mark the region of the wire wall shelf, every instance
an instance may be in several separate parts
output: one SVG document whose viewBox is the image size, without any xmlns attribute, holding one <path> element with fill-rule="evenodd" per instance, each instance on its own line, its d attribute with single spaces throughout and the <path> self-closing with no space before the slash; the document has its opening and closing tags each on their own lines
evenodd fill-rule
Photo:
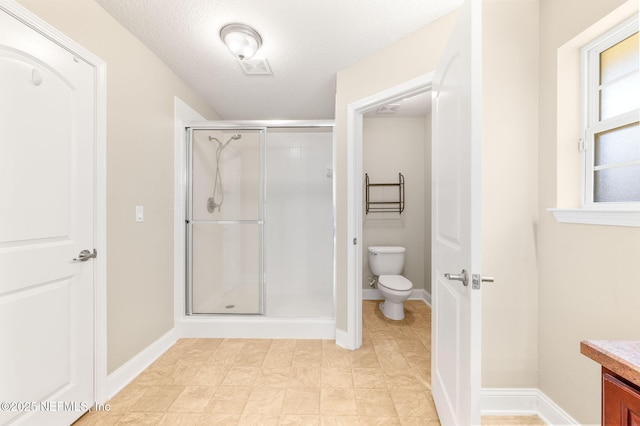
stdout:
<svg viewBox="0 0 640 426">
<path fill-rule="evenodd" d="M 398 173 L 398 183 L 370 183 L 368 174 L 365 174 L 366 202 L 366 214 L 378 212 L 394 212 L 400 214 L 404 211 L 405 203 L 405 183 L 404 176 L 400 173 Z M 377 187 L 391 187 L 393 197 L 388 200 L 384 197 L 375 201 L 371 201 L 371 189 Z M 393 188 L 393 187 L 397 187 L 397 194 Z"/>
</svg>

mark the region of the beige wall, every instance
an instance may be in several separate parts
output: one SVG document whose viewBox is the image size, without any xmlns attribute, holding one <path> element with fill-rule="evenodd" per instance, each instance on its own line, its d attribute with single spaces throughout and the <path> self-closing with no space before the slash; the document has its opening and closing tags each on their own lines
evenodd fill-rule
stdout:
<svg viewBox="0 0 640 426">
<path fill-rule="evenodd" d="M 403 174 L 405 181 L 405 209 L 402 214 L 394 213 L 371 212 L 363 217 L 363 288 L 369 289 L 367 277 L 373 275 L 368 266 L 368 252 L 365 248 L 371 245 L 398 245 L 406 248 L 405 259 L 404 276 L 412 282 L 414 289 L 425 289 L 424 263 L 431 258 L 426 256 L 425 245 L 430 246 L 430 240 L 424 241 L 425 214 L 424 191 L 425 181 L 425 148 L 429 147 L 425 133 L 425 118 L 375 117 L 365 117 L 363 121 L 363 171 L 368 174 L 371 183 L 398 183 L 398 172 Z M 397 199 L 397 187 L 371 187 L 370 192 L 372 201 L 385 201 Z"/>
<path fill-rule="evenodd" d="M 537 95 L 538 0 L 515 0 L 511 1 L 484 1 L 483 8 L 482 199 L 482 274 L 495 277 L 495 283 L 483 284 L 482 371 L 482 387 L 537 387 L 537 274 L 535 237 L 537 221 Z"/>
<path fill-rule="evenodd" d="M 566 167 L 560 160 L 568 143 L 575 146 L 576 140 L 557 137 L 559 105 L 566 105 L 568 100 L 558 97 L 557 74 L 557 50 L 599 20 L 622 4 L 623 0 L 540 0 L 540 26 L 539 185 L 538 265 L 539 271 L 539 388 L 582 424 L 600 424 L 600 400 L 599 365 L 579 354 L 579 341 L 586 339 L 640 339 L 640 288 L 637 277 L 637 266 L 640 259 L 640 228 L 590 225 L 559 224 L 547 209 L 557 207 L 560 191 L 557 170 Z M 563 201 L 571 197 L 563 193 L 560 197 Z"/>
<path fill-rule="evenodd" d="M 347 106 L 351 103 L 435 70 L 436 65 L 455 22 L 455 12 L 434 22 L 423 29 L 376 53 L 337 74 L 336 113 L 335 137 L 336 141 L 336 167 L 334 174 L 336 181 L 336 290 L 337 294 L 336 319 L 337 328 L 347 331 L 347 308 L 346 304 L 347 294 L 347 215 L 346 206 L 347 183 L 346 179 L 347 167 Z"/>
<path fill-rule="evenodd" d="M 108 258 L 107 280 L 108 372 L 112 372 L 172 328 L 173 324 L 173 156 L 174 96 L 178 97 L 209 119 L 220 117 L 207 105 L 151 52 L 107 14 L 101 7 L 91 0 L 20 0 L 21 4 L 106 62 L 107 66 L 107 223 Z M 135 205 L 144 205 L 145 219 L 143 223 L 134 223 Z"/>
</svg>

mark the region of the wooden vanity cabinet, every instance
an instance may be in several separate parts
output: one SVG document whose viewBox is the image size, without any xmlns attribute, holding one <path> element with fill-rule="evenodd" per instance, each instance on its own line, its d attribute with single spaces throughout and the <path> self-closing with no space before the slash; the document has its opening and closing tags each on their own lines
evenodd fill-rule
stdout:
<svg viewBox="0 0 640 426">
<path fill-rule="evenodd" d="M 604 367 L 602 369 L 602 422 L 603 426 L 640 426 L 640 387 L 634 385 Z"/>
</svg>

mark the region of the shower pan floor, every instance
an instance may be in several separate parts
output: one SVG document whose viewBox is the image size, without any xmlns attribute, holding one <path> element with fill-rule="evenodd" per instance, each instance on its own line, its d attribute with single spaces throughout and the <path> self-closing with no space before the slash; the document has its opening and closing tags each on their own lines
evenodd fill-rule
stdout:
<svg viewBox="0 0 640 426">
<path fill-rule="evenodd" d="M 260 314 L 259 296 L 255 289 L 255 285 L 251 286 L 247 285 L 238 285 L 227 289 L 221 290 L 209 295 L 206 299 L 201 296 L 194 295 L 193 309 L 193 313 L 198 314 L 234 314 L 238 315 L 245 314 Z"/>
</svg>

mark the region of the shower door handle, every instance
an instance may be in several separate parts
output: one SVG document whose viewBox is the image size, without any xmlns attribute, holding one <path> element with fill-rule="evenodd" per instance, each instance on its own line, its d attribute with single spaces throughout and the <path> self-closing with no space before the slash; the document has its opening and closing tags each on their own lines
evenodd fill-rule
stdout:
<svg viewBox="0 0 640 426">
<path fill-rule="evenodd" d="M 93 252 L 90 251 L 85 249 L 80 252 L 77 258 L 71 259 L 75 262 L 79 262 L 78 261 L 84 262 L 92 258 L 96 258 L 97 256 L 97 250 L 93 248 Z"/>
</svg>

